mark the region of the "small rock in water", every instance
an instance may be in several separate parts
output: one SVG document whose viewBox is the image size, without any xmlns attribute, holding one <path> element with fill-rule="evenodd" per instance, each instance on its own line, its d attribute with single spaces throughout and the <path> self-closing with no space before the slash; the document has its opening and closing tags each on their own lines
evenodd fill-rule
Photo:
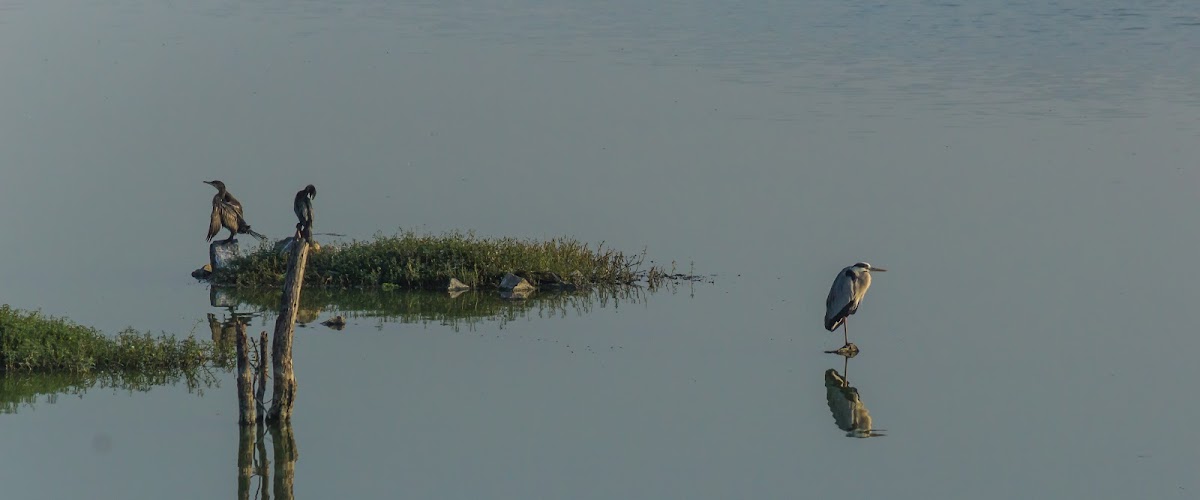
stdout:
<svg viewBox="0 0 1200 500">
<path fill-rule="evenodd" d="M 197 279 L 206 279 L 210 277 L 212 273 L 212 266 L 209 264 L 205 264 L 205 265 L 192 272 L 191 276 Z"/>
<path fill-rule="evenodd" d="M 219 269 L 223 268 L 232 260 L 238 256 L 239 250 L 237 239 L 227 243 L 223 240 L 214 242 L 210 244 L 210 263 L 212 269 Z"/>
<path fill-rule="evenodd" d="M 854 343 L 849 343 L 840 348 L 836 350 L 830 351 L 825 351 L 825 353 L 837 354 L 848 358 L 852 358 L 856 356 L 860 352 L 858 347 Z"/>
<path fill-rule="evenodd" d="M 504 291 L 521 292 L 528 292 L 533 290 L 536 288 L 526 280 L 511 273 L 507 273 L 504 277 L 499 285 L 499 289 Z"/>
<path fill-rule="evenodd" d="M 345 319 L 340 315 L 321 323 L 323 325 L 336 330 L 341 330 L 345 327 L 346 323 Z"/>
<path fill-rule="evenodd" d="M 456 278 L 450 278 L 447 287 L 447 291 L 451 292 L 469 290 L 470 287 Z"/>
</svg>

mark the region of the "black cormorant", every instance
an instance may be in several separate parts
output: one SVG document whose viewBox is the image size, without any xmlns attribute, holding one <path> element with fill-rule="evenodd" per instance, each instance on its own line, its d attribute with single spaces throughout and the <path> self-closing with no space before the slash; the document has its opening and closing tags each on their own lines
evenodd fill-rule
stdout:
<svg viewBox="0 0 1200 500">
<path fill-rule="evenodd" d="M 231 231 L 230 237 L 224 242 L 228 243 L 232 242 L 237 234 L 249 234 L 263 240 L 267 239 L 265 236 L 252 230 L 250 226 L 243 217 L 243 208 L 239 201 L 228 192 L 223 182 L 216 180 L 203 182 L 211 185 L 218 190 L 212 201 L 212 209 L 211 218 L 206 240 L 210 242 L 223 227 Z"/>
<path fill-rule="evenodd" d="M 294 200 L 294 211 L 299 221 L 297 225 L 297 230 L 304 239 L 311 244 L 312 241 L 312 229 L 314 212 L 311 200 L 315 199 L 316 191 L 314 186 L 310 184 L 297 193 Z"/>
</svg>

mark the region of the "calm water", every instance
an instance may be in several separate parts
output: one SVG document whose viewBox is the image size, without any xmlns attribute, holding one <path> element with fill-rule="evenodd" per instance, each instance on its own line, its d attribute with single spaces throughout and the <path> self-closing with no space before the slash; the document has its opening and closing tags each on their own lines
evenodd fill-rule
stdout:
<svg viewBox="0 0 1200 500">
<path fill-rule="evenodd" d="M 402 227 L 524 237 L 575 236 L 717 275 L 715 284 L 461 324 L 364 314 L 340 332 L 312 326 L 297 330 L 296 497 L 527 498 L 1195 498 L 1200 490 L 1197 379 L 1195 209 L 1200 180 L 1200 17 L 1190 2 L 876 2 L 570 1 L 460 2 L 0 2 L 0 234 L 0 302 L 60 315 L 113 332 L 125 326 L 208 337 L 209 290 L 187 275 L 205 260 L 210 178 L 227 182 L 257 230 L 282 237 L 292 228 L 291 195 L 306 183 L 318 185 L 318 229 L 361 239 Z M 182 384 L 139 390 L 100 388 L 19 407 L 0 419 L 0 478 L 5 498 L 218 498 L 236 495 L 238 437 L 231 377 L 199 395 Z M 860 259 L 886 268 L 850 328 L 864 353 L 848 363 L 822 352 L 841 343 L 820 327 L 824 296 L 837 270 Z M 868 413 L 885 438 L 847 439 L 846 409 Z M 827 385 L 829 368 L 850 387 Z"/>
</svg>

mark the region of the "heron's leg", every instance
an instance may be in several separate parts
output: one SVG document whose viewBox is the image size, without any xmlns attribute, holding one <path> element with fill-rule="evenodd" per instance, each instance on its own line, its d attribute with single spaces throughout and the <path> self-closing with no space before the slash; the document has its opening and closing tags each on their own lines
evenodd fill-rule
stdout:
<svg viewBox="0 0 1200 500">
<path fill-rule="evenodd" d="M 847 318 L 843 320 L 844 338 L 846 346 L 847 345 L 849 345 L 848 336 L 848 316 Z"/>
</svg>

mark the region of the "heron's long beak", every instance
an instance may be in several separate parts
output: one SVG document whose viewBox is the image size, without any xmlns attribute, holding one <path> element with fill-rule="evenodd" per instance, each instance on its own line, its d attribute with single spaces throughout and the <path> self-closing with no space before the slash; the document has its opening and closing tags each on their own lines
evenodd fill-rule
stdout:
<svg viewBox="0 0 1200 500">
<path fill-rule="evenodd" d="M 869 270 L 873 272 L 887 272 L 887 269 L 876 267 L 871 267 Z"/>
</svg>

